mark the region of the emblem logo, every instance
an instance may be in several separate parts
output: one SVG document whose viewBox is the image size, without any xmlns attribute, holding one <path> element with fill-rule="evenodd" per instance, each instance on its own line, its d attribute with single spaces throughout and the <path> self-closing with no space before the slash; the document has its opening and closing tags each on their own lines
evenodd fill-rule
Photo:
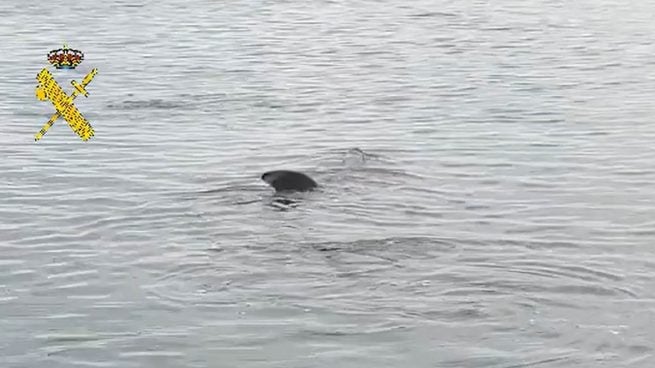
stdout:
<svg viewBox="0 0 655 368">
<path fill-rule="evenodd" d="M 47 56 L 48 62 L 54 66 L 58 69 L 73 69 L 81 63 L 84 59 L 84 55 L 81 51 L 73 49 L 68 48 L 66 44 L 62 48 L 50 51 Z"/>
<path fill-rule="evenodd" d="M 73 103 L 76 97 L 81 94 L 88 98 L 88 94 L 86 87 L 93 79 L 98 72 L 95 68 L 85 76 L 81 84 L 74 80 L 70 81 L 74 89 L 71 95 L 67 95 L 48 70 L 47 68 L 43 68 L 37 75 L 38 85 L 35 92 L 37 99 L 42 101 L 49 100 L 54 106 L 56 111 L 49 120 L 35 136 L 35 141 L 39 141 L 59 117 L 63 117 L 74 132 L 85 142 L 94 135 L 94 129 Z M 83 61 L 83 55 L 80 51 L 69 49 L 64 45 L 64 49 L 54 50 L 48 54 L 48 58 L 49 62 L 59 69 L 73 69 Z"/>
</svg>

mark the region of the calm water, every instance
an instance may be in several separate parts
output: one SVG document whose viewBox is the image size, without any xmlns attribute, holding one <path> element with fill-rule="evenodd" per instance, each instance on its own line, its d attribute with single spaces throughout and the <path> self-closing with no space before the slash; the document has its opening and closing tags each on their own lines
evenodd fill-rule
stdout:
<svg viewBox="0 0 655 368">
<path fill-rule="evenodd" d="M 0 354 L 2 367 L 413 367 L 649 367 L 655 366 L 655 123 L 654 4 L 644 1 L 414 1 L 118 1 L 86 2 L 25 0 L 0 2 L 0 90 Z M 94 66 L 100 72 L 76 104 L 95 127 L 96 137 L 84 144 L 60 119 L 38 144 L 32 139 L 54 110 L 34 97 L 35 74 L 46 65 L 45 53 L 65 43 L 86 53 L 79 70 L 53 73 L 66 90 Z M 258 178 L 264 171 L 283 168 L 304 170 L 322 184 L 321 191 L 280 199 Z"/>
</svg>

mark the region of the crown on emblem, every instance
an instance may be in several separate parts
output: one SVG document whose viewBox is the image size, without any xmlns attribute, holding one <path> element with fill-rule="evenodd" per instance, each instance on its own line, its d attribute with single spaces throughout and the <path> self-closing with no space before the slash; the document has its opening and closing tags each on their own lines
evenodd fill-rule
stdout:
<svg viewBox="0 0 655 368">
<path fill-rule="evenodd" d="M 47 56 L 49 62 L 58 69 L 73 69 L 81 63 L 84 59 L 84 55 L 81 51 L 73 49 L 68 48 L 66 44 L 62 48 L 50 51 Z"/>
</svg>

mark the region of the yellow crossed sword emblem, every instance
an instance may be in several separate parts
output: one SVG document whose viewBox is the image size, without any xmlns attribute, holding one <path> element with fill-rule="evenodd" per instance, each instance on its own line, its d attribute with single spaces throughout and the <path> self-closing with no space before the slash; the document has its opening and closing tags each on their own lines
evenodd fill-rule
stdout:
<svg viewBox="0 0 655 368">
<path fill-rule="evenodd" d="M 49 120 L 35 136 L 35 141 L 39 141 L 59 117 L 62 116 L 74 132 L 85 142 L 94 135 L 94 131 L 92 127 L 73 103 L 74 99 L 81 94 L 88 98 L 88 93 L 85 88 L 91 81 L 97 73 L 97 69 L 91 70 L 84 78 L 81 84 L 77 83 L 74 79 L 71 83 L 75 89 L 69 97 L 58 84 L 50 72 L 45 68 L 36 76 L 39 84 L 36 89 L 36 95 L 39 100 L 43 101 L 47 99 L 51 101 L 54 106 L 56 111 Z"/>
</svg>

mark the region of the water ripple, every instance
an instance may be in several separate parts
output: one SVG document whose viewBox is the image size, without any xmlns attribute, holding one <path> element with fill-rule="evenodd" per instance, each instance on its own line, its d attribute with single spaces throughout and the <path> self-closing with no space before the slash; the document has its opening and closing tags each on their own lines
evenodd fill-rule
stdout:
<svg viewBox="0 0 655 368">
<path fill-rule="evenodd" d="M 655 296 L 652 292 L 655 172 L 652 59 L 653 5 L 647 2 L 572 3 L 502 0 L 491 7 L 482 2 L 198 1 L 191 7 L 177 0 L 129 2 L 116 0 L 83 5 L 56 0 L 45 5 L 0 3 L 3 72 L 0 135 L 0 343 L 4 367 L 45 366 L 79 367 L 211 366 L 219 359 L 224 366 L 461 367 L 651 366 Z M 34 100 L 34 73 L 44 66 L 44 54 L 64 42 L 85 52 L 85 61 L 75 70 L 52 70 L 66 92 L 94 66 L 101 71 L 88 88 L 90 96 L 74 101 L 97 131 L 92 141 L 82 143 L 60 119 L 37 144 L 32 136 L 53 112 L 51 104 Z M 286 168 L 304 171 L 320 182 L 320 190 L 296 195 L 276 195 L 259 178 L 264 171 Z M 69 15 L 84 32 L 66 37 L 58 26 L 61 13 Z"/>
</svg>

